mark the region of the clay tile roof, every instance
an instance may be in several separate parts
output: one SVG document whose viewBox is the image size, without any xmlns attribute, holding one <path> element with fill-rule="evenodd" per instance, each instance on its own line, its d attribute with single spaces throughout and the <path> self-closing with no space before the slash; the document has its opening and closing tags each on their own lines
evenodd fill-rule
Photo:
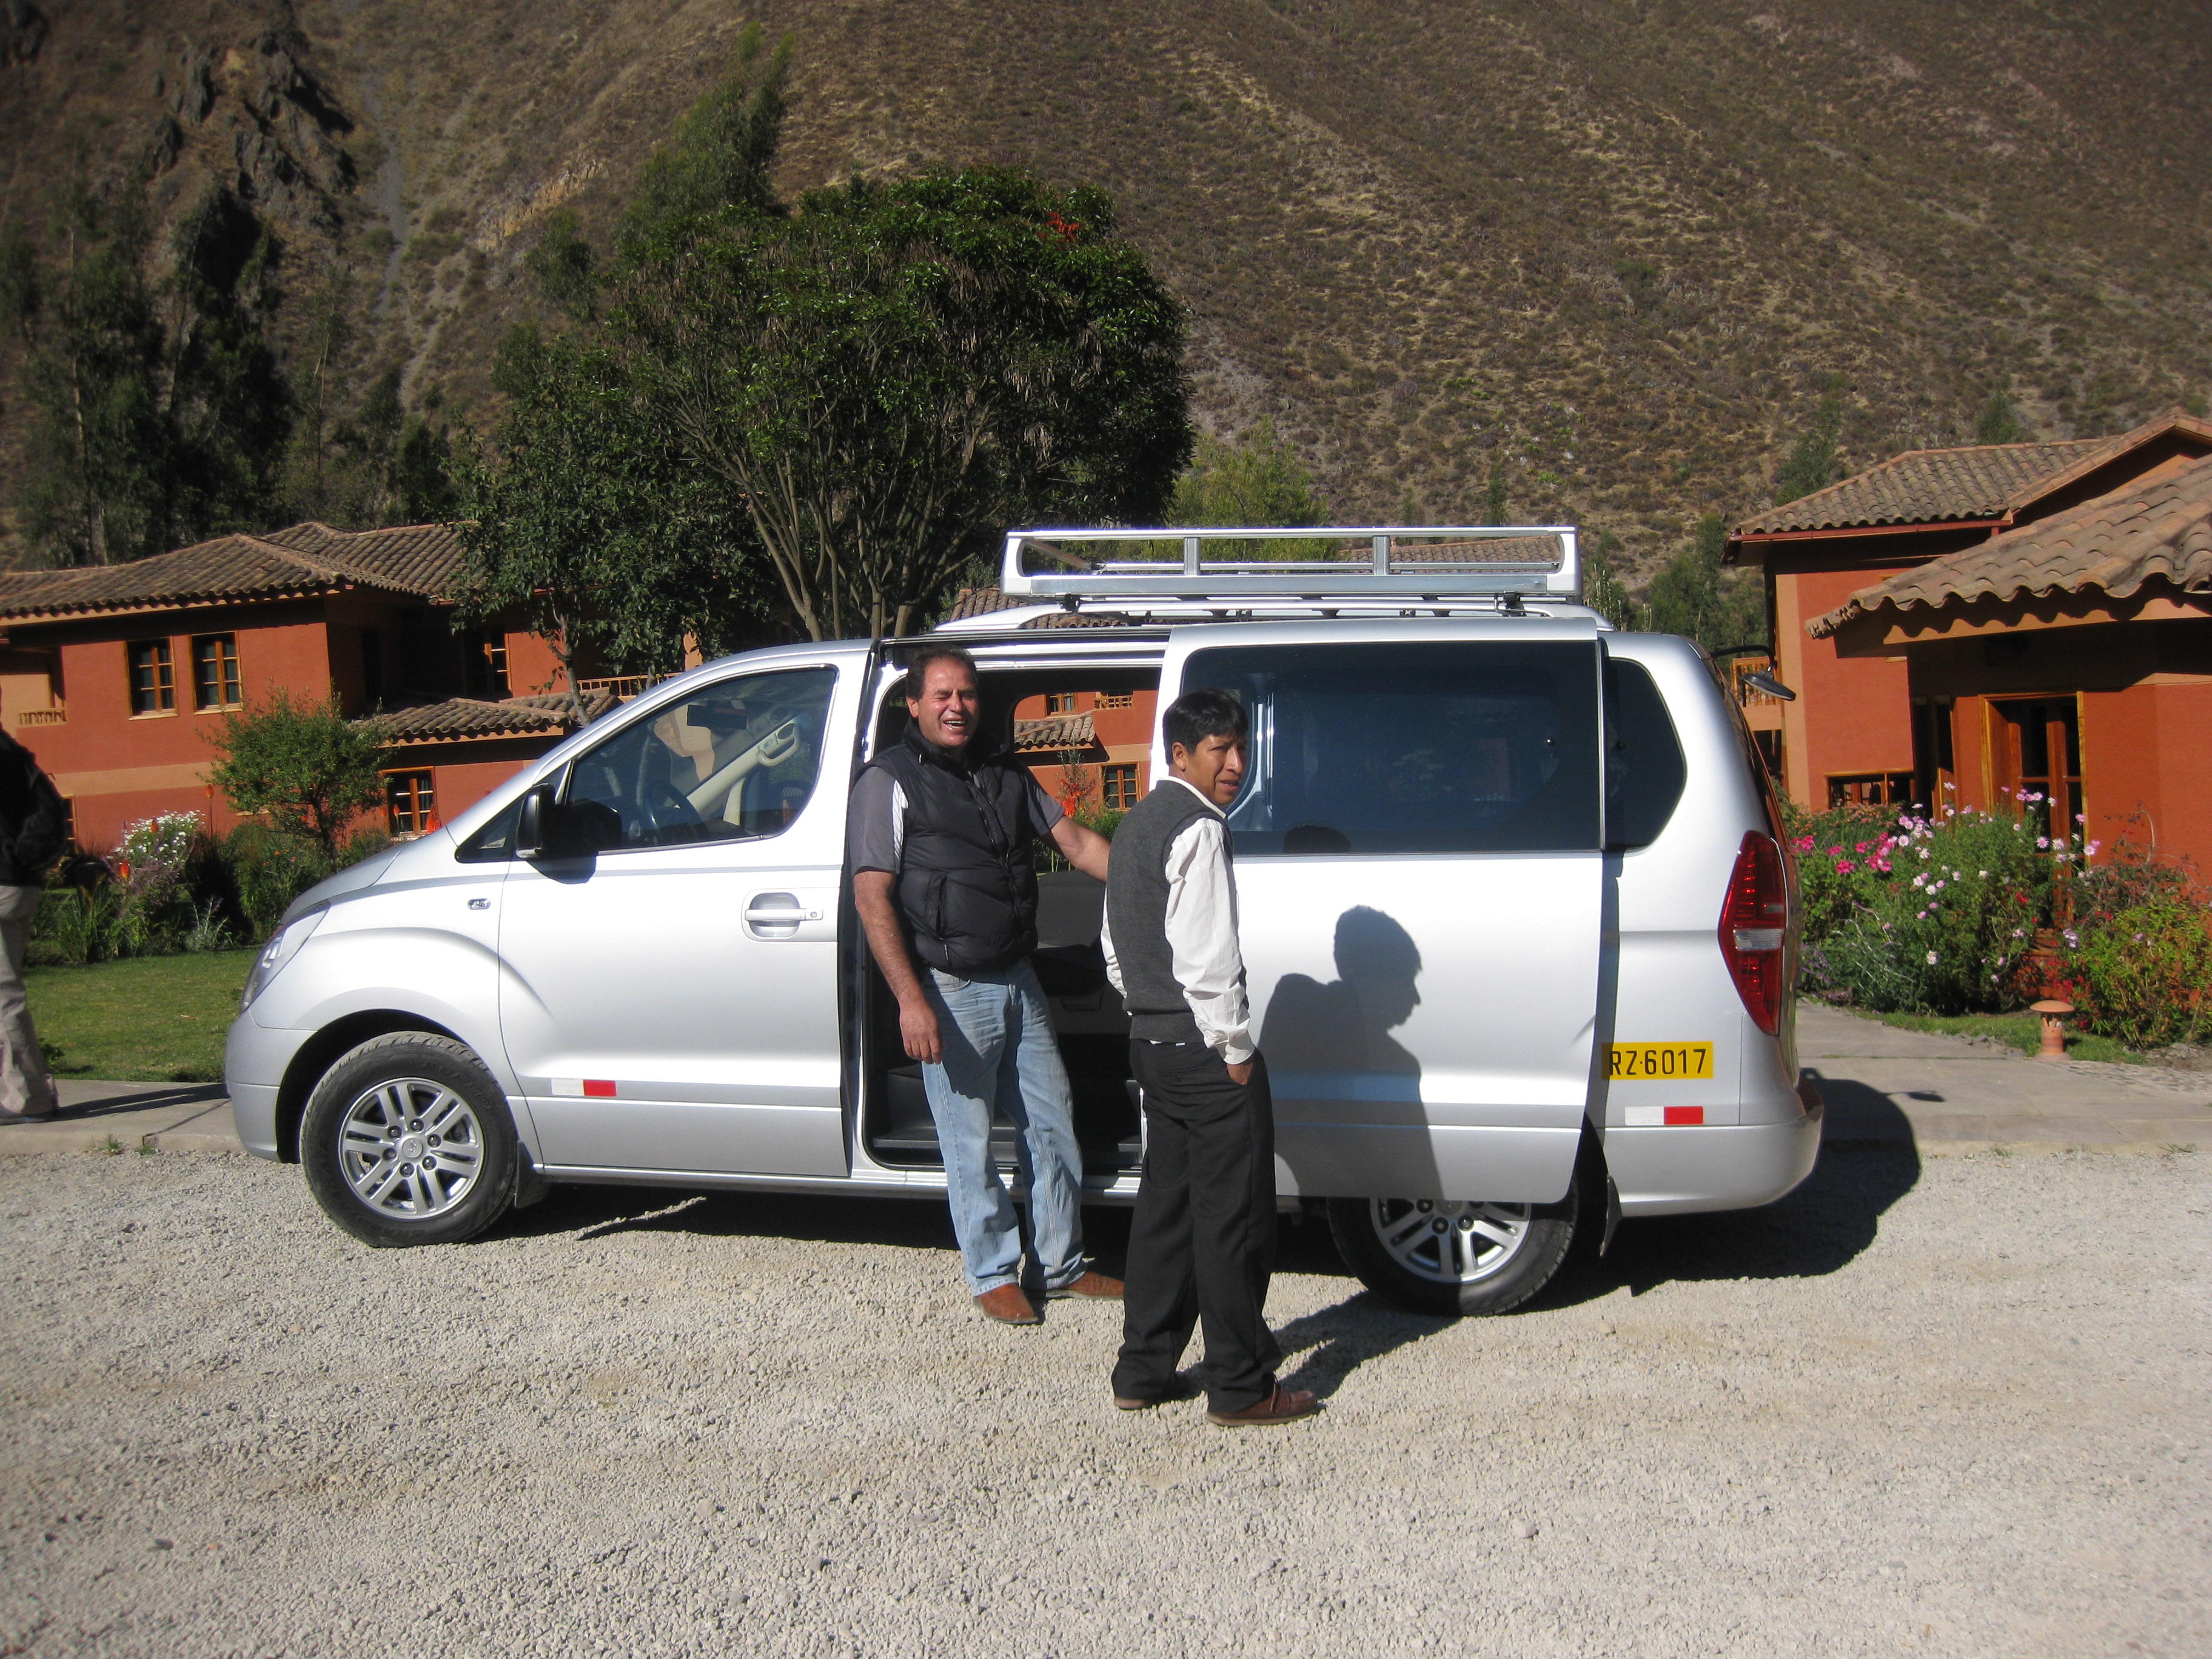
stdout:
<svg viewBox="0 0 2212 1659">
<path fill-rule="evenodd" d="M 353 586 L 372 586 L 430 600 L 450 599 L 458 583 L 464 552 L 453 526 L 427 524 L 352 533 L 308 522 L 264 536 L 232 535 L 125 564 L 59 570 L 0 572 L 0 622 L 91 613 L 125 612 L 323 593 Z"/>
<path fill-rule="evenodd" d="M 2212 439 L 2212 423 L 2177 406 L 2118 436 L 2057 442 L 1972 447 L 1907 452 L 1862 473 L 1737 525 L 1731 533 L 1736 538 L 1866 526 L 2008 519 L 2060 484 L 2070 483 L 2106 461 L 2177 431 L 2198 445 Z"/>
<path fill-rule="evenodd" d="M 1394 543 L 1390 559 L 1394 568 L 1424 563 L 1462 566 L 1493 563 L 1557 565 L 1562 555 L 1559 538 L 1552 536 L 1475 538 L 1408 544 L 1401 541 Z M 1331 553 L 1330 562 L 1357 565 L 1371 564 L 1371 548 L 1366 544 L 1348 544 Z"/>
<path fill-rule="evenodd" d="M 957 621 L 1040 603 L 1038 599 L 1008 595 L 996 587 L 970 587 L 958 592 L 948 619 Z"/>
<path fill-rule="evenodd" d="M 1014 748 L 1018 752 L 1058 751 L 1089 749 L 1097 744 L 1093 719 L 1089 713 L 1050 715 L 1039 719 L 1018 719 L 1015 721 Z"/>
<path fill-rule="evenodd" d="M 2097 590 L 2113 599 L 2127 599 L 2149 580 L 2163 580 L 2186 592 L 2212 595 L 2212 458 L 2206 458 L 1894 575 L 1855 593 L 1841 606 L 1805 625 L 1814 637 L 1826 637 L 1850 621 L 1886 605 L 1905 609 Z"/>
<path fill-rule="evenodd" d="M 562 737 L 574 725 L 570 701 L 566 693 L 545 693 L 495 701 L 459 698 L 367 717 L 357 724 L 374 727 L 386 745 L 397 747 L 417 744 L 527 736 Z M 596 690 L 582 697 L 586 725 L 617 705 L 611 693 Z"/>
<path fill-rule="evenodd" d="M 2062 473 L 2111 440 L 2081 441 L 1909 451 L 1834 485 L 1742 521 L 1731 532 L 1738 537 L 1835 528 L 2001 518 L 2014 496 Z"/>
<path fill-rule="evenodd" d="M 1117 628 L 1140 626 L 1139 618 L 1125 613 L 1104 611 L 1059 611 L 1029 618 L 1018 625 L 1022 631 Z"/>
</svg>

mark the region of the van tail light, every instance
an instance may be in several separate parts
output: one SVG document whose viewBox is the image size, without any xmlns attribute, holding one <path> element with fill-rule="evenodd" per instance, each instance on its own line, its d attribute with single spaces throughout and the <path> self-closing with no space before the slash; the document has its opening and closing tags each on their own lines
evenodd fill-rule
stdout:
<svg viewBox="0 0 2212 1659">
<path fill-rule="evenodd" d="M 1778 1033 L 1788 964 L 1789 903 L 1788 885 L 1781 848 L 1771 836 L 1755 831 L 1745 835 L 1731 874 L 1718 929 L 1719 942 L 1733 980 L 1748 1012 L 1764 1032 Z"/>
</svg>

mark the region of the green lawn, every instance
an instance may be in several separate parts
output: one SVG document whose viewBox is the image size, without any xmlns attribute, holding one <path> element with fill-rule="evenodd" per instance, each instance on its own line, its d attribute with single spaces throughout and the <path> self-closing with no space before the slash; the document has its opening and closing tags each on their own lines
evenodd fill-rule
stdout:
<svg viewBox="0 0 2212 1659">
<path fill-rule="evenodd" d="M 196 1082 L 221 1080 L 225 1031 L 234 1017 L 255 951 L 234 951 L 132 958 L 86 966 L 35 967 L 26 970 L 25 978 L 35 1026 L 58 1075 L 129 1081 Z"/>
<path fill-rule="evenodd" d="M 1947 1017 L 1903 1013 L 1872 1015 L 1886 1024 L 1904 1029 L 1948 1035 L 1986 1036 L 2030 1055 L 2040 1048 L 2040 1020 L 2030 1012 Z M 2067 1042 L 2069 1057 L 2082 1060 L 2147 1063 L 2147 1057 L 2107 1038 L 2069 1029 Z"/>
</svg>

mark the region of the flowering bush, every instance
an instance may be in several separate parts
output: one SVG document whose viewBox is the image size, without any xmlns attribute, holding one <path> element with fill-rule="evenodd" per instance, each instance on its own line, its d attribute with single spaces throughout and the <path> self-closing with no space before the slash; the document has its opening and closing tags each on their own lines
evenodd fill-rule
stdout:
<svg viewBox="0 0 2212 1659">
<path fill-rule="evenodd" d="M 1844 840 L 1837 813 L 1802 824 L 1794 841 L 1806 909 L 1805 982 L 1809 990 L 1841 995 L 1874 1010 L 1956 1013 L 2010 1007 L 2032 989 L 2030 960 L 2039 925 L 2048 916 L 2056 878 L 2077 856 L 2075 842 L 2051 843 L 2031 819 L 1968 810 L 1947 810 L 1932 819 L 1902 815 L 1877 828 L 1861 813 Z"/>
</svg>

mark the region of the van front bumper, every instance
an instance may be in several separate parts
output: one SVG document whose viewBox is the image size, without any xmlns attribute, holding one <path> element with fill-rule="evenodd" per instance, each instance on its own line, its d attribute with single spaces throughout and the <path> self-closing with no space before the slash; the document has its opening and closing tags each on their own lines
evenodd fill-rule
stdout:
<svg viewBox="0 0 2212 1659">
<path fill-rule="evenodd" d="M 264 1027 L 242 1014 L 231 1026 L 226 1040 L 225 1082 L 238 1138 L 248 1153 L 275 1160 L 282 1156 L 276 1115 L 279 1094 L 286 1069 L 310 1032 Z"/>
</svg>

